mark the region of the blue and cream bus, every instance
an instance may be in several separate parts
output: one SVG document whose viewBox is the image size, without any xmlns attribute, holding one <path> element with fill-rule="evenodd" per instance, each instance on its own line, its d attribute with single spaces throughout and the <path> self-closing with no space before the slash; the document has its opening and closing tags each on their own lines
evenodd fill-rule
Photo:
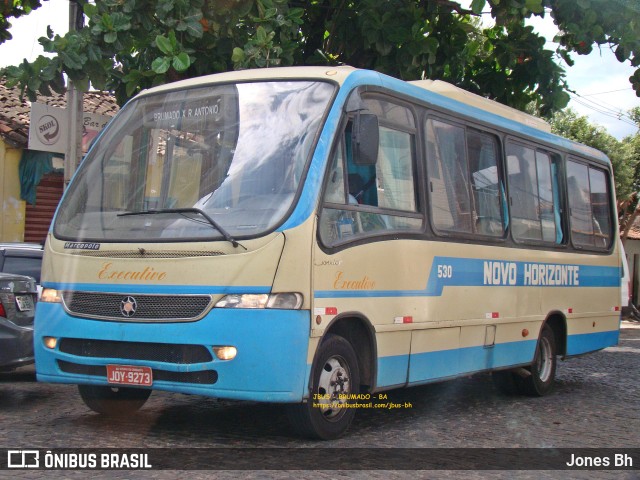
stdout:
<svg viewBox="0 0 640 480">
<path fill-rule="evenodd" d="M 77 171 L 58 209 L 46 243 L 42 277 L 44 289 L 35 324 L 35 350 L 38 381 L 77 384 L 85 405 L 102 414 L 127 414 L 141 407 L 154 389 L 232 399 L 286 404 L 295 428 L 307 435 L 330 440 L 344 434 L 355 415 L 354 398 L 489 370 L 503 389 L 542 396 L 553 388 L 557 356 L 571 357 L 617 344 L 619 332 L 620 264 L 611 164 L 603 153 L 551 134 L 546 122 L 437 81 L 405 82 L 365 69 L 312 67 L 232 72 L 178 82 L 145 91 L 129 102 L 107 127 Z"/>
</svg>

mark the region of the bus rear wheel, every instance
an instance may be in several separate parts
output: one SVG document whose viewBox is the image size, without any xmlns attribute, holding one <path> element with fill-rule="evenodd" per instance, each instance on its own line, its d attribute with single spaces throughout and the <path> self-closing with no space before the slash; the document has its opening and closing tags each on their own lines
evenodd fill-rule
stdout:
<svg viewBox="0 0 640 480">
<path fill-rule="evenodd" d="M 151 394 L 151 390 L 123 387 L 96 386 L 94 385 L 78 385 L 78 390 L 83 401 L 92 411 L 109 416 L 125 416 L 140 409 L 145 403 Z"/>
<path fill-rule="evenodd" d="M 541 332 L 536 349 L 534 360 L 530 367 L 526 368 L 532 374 L 525 377 L 516 377 L 520 391 L 525 394 L 533 396 L 542 396 L 551 392 L 554 386 L 557 360 L 557 352 L 555 338 L 553 331 L 549 325 L 545 324 Z"/>
<path fill-rule="evenodd" d="M 355 409 L 351 407 L 358 395 L 360 383 L 359 370 L 356 355 L 350 343 L 342 337 L 329 334 L 327 338 L 321 343 L 311 377 L 311 396 L 306 403 L 288 406 L 288 414 L 292 426 L 296 431 L 304 436 L 324 440 L 330 440 L 342 436 L 348 429 L 355 415 Z"/>
<path fill-rule="evenodd" d="M 496 371 L 492 372 L 492 377 L 495 385 L 499 390 L 508 395 L 521 394 L 533 396 L 543 396 L 551 392 L 554 386 L 557 360 L 557 352 L 555 338 L 553 331 L 549 326 L 545 324 L 541 332 L 536 348 L 534 360 L 529 367 L 512 370 Z"/>
</svg>

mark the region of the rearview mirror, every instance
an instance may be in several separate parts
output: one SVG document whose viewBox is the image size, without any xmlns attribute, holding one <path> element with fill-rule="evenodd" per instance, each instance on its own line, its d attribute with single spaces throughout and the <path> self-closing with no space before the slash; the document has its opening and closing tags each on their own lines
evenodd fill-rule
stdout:
<svg viewBox="0 0 640 480">
<path fill-rule="evenodd" d="M 353 160 L 356 165 L 366 166 L 375 165 L 377 161 L 379 144 L 379 127 L 377 115 L 372 114 L 367 114 L 358 112 L 356 116 L 352 130 L 352 138 Z"/>
</svg>

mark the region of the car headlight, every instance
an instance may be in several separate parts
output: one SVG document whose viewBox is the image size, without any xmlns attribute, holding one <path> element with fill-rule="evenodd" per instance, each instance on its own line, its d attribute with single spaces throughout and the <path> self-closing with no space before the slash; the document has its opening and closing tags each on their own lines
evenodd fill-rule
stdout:
<svg viewBox="0 0 640 480">
<path fill-rule="evenodd" d="M 238 294 L 226 295 L 215 304 L 216 308 L 234 308 L 257 309 L 267 308 L 270 309 L 300 309 L 303 303 L 303 296 L 299 293 L 277 293 L 275 294 Z"/>
</svg>

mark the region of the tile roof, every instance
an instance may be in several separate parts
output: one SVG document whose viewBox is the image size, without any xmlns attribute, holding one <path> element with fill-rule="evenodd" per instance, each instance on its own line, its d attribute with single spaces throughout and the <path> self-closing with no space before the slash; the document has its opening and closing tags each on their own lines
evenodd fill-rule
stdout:
<svg viewBox="0 0 640 480">
<path fill-rule="evenodd" d="M 7 88 L 5 79 L 0 79 L 0 137 L 15 148 L 27 148 L 30 120 L 30 103 L 26 96 L 20 101 L 20 91 L 19 87 Z M 94 91 L 83 94 L 84 111 L 97 114 L 113 116 L 119 109 L 114 96 L 107 92 L 99 92 Z M 51 97 L 38 96 L 37 102 L 66 109 L 66 96 L 54 93 Z"/>
</svg>

